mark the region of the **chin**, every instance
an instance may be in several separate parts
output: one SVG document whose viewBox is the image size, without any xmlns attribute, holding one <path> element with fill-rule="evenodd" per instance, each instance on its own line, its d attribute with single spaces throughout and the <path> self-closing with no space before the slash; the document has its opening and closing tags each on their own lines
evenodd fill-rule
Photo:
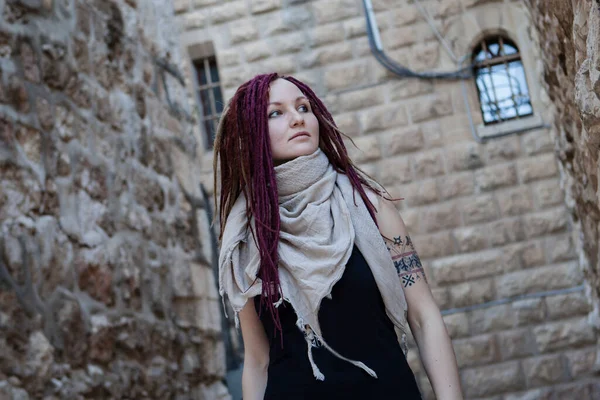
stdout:
<svg viewBox="0 0 600 400">
<path fill-rule="evenodd" d="M 275 163 L 278 165 L 290 161 L 298 157 L 309 155 L 313 153 L 318 149 L 318 145 L 311 145 L 309 146 L 302 146 L 302 148 L 298 148 L 293 151 L 289 152 L 282 156 L 277 158 L 280 160 Z"/>
</svg>

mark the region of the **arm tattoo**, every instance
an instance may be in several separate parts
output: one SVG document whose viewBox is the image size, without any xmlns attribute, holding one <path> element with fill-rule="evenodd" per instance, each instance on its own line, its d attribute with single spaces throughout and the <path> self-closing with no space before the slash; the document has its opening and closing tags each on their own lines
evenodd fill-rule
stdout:
<svg viewBox="0 0 600 400">
<path fill-rule="evenodd" d="M 418 281 L 423 280 L 427 282 L 424 270 L 418 255 L 414 247 L 410 235 L 393 237 L 393 241 L 385 239 L 386 245 L 391 254 L 394 265 L 404 287 L 410 287 Z"/>
</svg>

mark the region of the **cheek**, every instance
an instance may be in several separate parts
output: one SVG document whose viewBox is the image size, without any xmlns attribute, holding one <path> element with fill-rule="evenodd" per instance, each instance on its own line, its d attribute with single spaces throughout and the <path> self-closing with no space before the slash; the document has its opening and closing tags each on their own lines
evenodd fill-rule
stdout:
<svg viewBox="0 0 600 400">
<path fill-rule="evenodd" d="M 272 148 L 276 147 L 278 143 L 282 140 L 284 134 L 284 130 L 282 130 L 281 125 L 281 124 L 276 123 L 279 121 L 276 120 L 272 120 L 274 121 L 269 121 L 268 127 L 269 131 L 269 135 L 270 141 Z"/>
</svg>

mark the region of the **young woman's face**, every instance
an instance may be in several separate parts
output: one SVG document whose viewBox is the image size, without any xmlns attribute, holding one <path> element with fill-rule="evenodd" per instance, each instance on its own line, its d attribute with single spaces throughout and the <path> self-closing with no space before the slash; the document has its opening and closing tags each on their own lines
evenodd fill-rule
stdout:
<svg viewBox="0 0 600 400">
<path fill-rule="evenodd" d="M 280 78 L 270 84 L 268 112 L 268 124 L 271 148 L 274 161 L 278 165 L 300 156 L 312 154 L 317 150 L 319 142 L 319 123 L 311 108 L 309 101 L 295 84 Z"/>
</svg>

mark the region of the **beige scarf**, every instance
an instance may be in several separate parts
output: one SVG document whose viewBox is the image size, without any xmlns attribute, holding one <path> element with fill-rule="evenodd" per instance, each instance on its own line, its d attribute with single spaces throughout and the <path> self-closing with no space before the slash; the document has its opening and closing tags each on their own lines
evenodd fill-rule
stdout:
<svg viewBox="0 0 600 400">
<path fill-rule="evenodd" d="M 329 346 L 322 335 L 318 319 L 318 314 L 322 298 L 329 296 L 334 285 L 342 276 L 355 243 L 366 260 L 372 272 L 385 305 L 387 314 L 395 326 L 402 349 L 406 353 L 405 333 L 407 308 L 402 286 L 382 236 L 358 193 L 354 196 L 353 187 L 346 175 L 336 172 L 323 152 L 319 148 L 313 154 L 296 158 L 275 168 L 279 197 L 279 205 L 281 225 L 278 249 L 279 259 L 279 275 L 283 297 L 277 302 L 277 306 L 284 300 L 290 303 L 297 315 L 297 326 L 304 332 L 308 348 L 308 355 L 315 379 L 324 380 L 324 376 L 313 360 L 311 348 L 321 344 L 336 356 L 363 369 L 375 378 L 376 373 L 360 361 L 352 360 L 342 356 Z M 219 259 L 219 283 L 221 296 L 227 295 L 238 323 L 237 315 L 247 301 L 261 294 L 262 283 L 260 279 L 256 279 L 260 263 L 259 252 L 249 232 L 244 195 L 239 195 L 228 217 L 222 241 Z M 378 195 L 368 190 L 369 200 L 376 204 Z"/>
</svg>

